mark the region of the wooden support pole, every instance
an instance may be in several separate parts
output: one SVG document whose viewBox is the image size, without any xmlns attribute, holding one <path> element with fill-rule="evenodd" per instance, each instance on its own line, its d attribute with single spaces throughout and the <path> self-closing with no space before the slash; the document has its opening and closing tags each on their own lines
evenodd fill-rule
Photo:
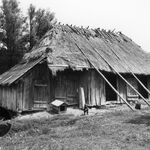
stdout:
<svg viewBox="0 0 150 150">
<path fill-rule="evenodd" d="M 93 48 L 105 62 L 118 74 L 120 78 L 124 80 L 127 84 L 128 85 L 141 97 L 148 106 L 150 106 L 150 105 L 144 97 L 131 85 L 120 73 L 116 71 L 117 70 L 113 68 L 115 67 L 111 67 L 113 66 L 103 57 L 101 55 L 97 50 L 98 49 Z"/>
<path fill-rule="evenodd" d="M 125 100 L 113 86 L 107 79 L 99 70 L 90 60 L 82 50 L 75 42 L 76 45 L 80 50 L 85 57 L 89 62 L 96 70 L 108 84 L 114 91 L 126 104 L 133 112 L 134 110 L 130 104 Z"/>
<path fill-rule="evenodd" d="M 150 90 L 149 92 L 148 88 L 146 88 L 146 87 L 137 77 L 133 72 L 131 68 L 129 67 L 125 61 L 124 62 L 133 76 L 144 89 L 150 94 Z M 113 49 L 112 47 L 109 47 L 114 54 L 115 54 L 118 59 L 122 61 L 120 58 Z M 102 32 L 101 34 L 105 37 L 105 36 Z M 123 65 L 122 68 L 123 66 L 125 70 L 127 70 Z M 108 46 L 105 41 L 104 41 L 107 46 Z M 108 33 L 107 36 L 109 36 Z M 105 39 L 104 38 L 104 40 L 105 40 Z"/>
<path fill-rule="evenodd" d="M 134 77 L 140 84 L 150 95 L 150 92 L 145 86 L 138 78 L 133 72 L 131 72 Z"/>
<path fill-rule="evenodd" d="M 146 99 L 132 86 L 122 75 L 117 72 L 116 72 L 120 77 L 122 79 L 136 92 L 144 101 L 149 107 L 150 105 Z"/>
<path fill-rule="evenodd" d="M 90 59 L 88 57 L 83 51 L 76 43 L 75 41 L 75 44 L 78 48 L 80 51 L 89 62 L 96 70 L 101 76 L 108 84 L 114 91 L 125 103 L 133 112 L 134 110 L 130 104 L 125 100 L 113 86 L 101 72 L 94 64 L 94 62 L 93 64 L 91 60 L 90 62 Z M 74 41 L 76 40 L 72 37 L 72 38 Z M 70 40 L 70 39 L 69 38 L 69 40 Z"/>
</svg>

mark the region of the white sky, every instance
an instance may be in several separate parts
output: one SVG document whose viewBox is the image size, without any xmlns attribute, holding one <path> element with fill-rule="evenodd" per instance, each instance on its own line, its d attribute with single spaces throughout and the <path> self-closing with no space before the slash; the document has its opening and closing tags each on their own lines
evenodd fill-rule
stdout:
<svg viewBox="0 0 150 150">
<path fill-rule="evenodd" d="M 99 27 L 101 28 L 108 29 L 112 29 L 110 30 L 116 29 L 116 31 L 120 31 L 131 38 L 146 51 L 150 51 L 150 0 L 18 0 L 20 1 L 20 5 L 25 13 L 30 3 L 34 5 L 38 8 L 44 8 L 49 9 L 54 12 L 57 20 L 65 24 L 71 24 L 79 26 L 83 25 L 85 27 L 89 26 L 93 28 Z"/>
</svg>

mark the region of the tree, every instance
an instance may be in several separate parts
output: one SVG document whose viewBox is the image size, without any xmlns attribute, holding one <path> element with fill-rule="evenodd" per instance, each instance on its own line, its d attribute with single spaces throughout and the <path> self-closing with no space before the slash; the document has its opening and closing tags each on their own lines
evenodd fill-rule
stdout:
<svg viewBox="0 0 150 150">
<path fill-rule="evenodd" d="M 29 24 L 29 28 L 30 28 L 29 32 L 30 38 L 30 49 L 32 49 L 32 48 L 41 37 L 42 39 L 42 37 L 46 32 L 52 28 L 53 21 L 55 21 L 55 16 L 53 12 L 52 14 L 49 10 L 41 9 L 36 10 L 35 6 L 34 6 L 31 4 L 28 10 Z"/>
<path fill-rule="evenodd" d="M 36 22 L 35 20 L 36 24 L 36 35 L 37 35 L 39 39 L 49 30 L 52 28 L 52 22 L 54 18 L 54 13 L 52 13 L 49 11 L 47 11 L 43 9 L 39 9 L 36 13 Z"/>
<path fill-rule="evenodd" d="M 35 6 L 34 7 L 31 3 L 30 6 L 28 9 L 29 24 L 29 37 L 30 49 L 34 46 L 37 41 L 36 37 L 35 24 L 36 9 Z"/>
<path fill-rule="evenodd" d="M 18 51 L 18 42 L 21 37 L 22 37 L 23 33 L 26 29 L 26 18 L 21 14 L 21 10 L 19 8 L 19 2 L 18 4 L 17 0 L 2 0 L 2 5 L 0 9 L 1 9 L 0 14 L 0 23 L 1 21 L 0 27 L 4 29 L 6 32 L 6 36 L 5 43 L 7 44 L 8 50 L 9 51 L 11 56 L 11 60 L 10 64 L 11 66 L 18 62 L 18 55 L 15 56 L 15 55 Z"/>
</svg>

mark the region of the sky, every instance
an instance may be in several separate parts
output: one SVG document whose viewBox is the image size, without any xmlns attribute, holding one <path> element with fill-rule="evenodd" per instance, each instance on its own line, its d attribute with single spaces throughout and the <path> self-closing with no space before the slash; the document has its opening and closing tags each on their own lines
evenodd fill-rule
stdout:
<svg viewBox="0 0 150 150">
<path fill-rule="evenodd" d="M 91 28 L 102 28 L 107 30 L 111 30 L 120 31 L 124 34 L 128 36 L 139 45 L 141 46 L 143 50 L 150 52 L 150 0 L 19 0 L 23 13 L 26 13 L 28 8 L 31 3 L 37 7 L 38 8 L 42 8 L 49 9 L 56 14 L 55 15 L 55 16 L 58 22 L 60 22 L 64 24 L 71 24 L 73 25 L 86 27 L 88 26 Z"/>
</svg>

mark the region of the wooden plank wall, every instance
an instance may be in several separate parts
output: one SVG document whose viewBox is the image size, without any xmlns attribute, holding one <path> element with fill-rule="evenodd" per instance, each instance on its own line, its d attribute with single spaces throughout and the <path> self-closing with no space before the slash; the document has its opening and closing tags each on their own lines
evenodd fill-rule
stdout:
<svg viewBox="0 0 150 150">
<path fill-rule="evenodd" d="M 33 98 L 32 100 L 33 90 L 32 88 L 33 84 L 33 72 L 32 72 L 28 73 L 28 74 L 23 80 L 23 87 L 22 91 L 23 95 L 22 110 L 27 110 L 32 109 L 33 105 Z"/>
<path fill-rule="evenodd" d="M 78 104 L 79 102 L 78 92 L 79 86 L 79 79 L 80 73 L 76 71 L 74 71 L 70 69 L 69 69 L 62 72 L 57 72 L 57 75 L 51 79 L 49 79 L 53 81 L 49 81 L 52 83 L 51 90 L 51 96 L 52 100 L 57 99 L 61 100 L 68 103 L 70 105 Z"/>
<path fill-rule="evenodd" d="M 30 94 L 31 100 L 30 99 L 30 104 L 32 107 L 32 109 L 40 109 L 47 108 L 48 104 L 50 103 L 51 97 L 51 88 L 50 84 L 51 76 L 50 72 L 47 66 L 47 64 L 43 63 L 45 64 L 40 64 L 35 67 L 33 72 L 31 73 L 33 73 L 32 78 L 32 90 L 31 88 L 32 93 Z"/>
<path fill-rule="evenodd" d="M 15 111 L 16 111 L 17 107 L 16 103 L 17 105 L 17 86 L 15 85 L 13 86 L 9 86 L 11 87 L 6 86 L 0 87 L 0 105 L 5 108 Z"/>
<path fill-rule="evenodd" d="M 127 99 L 127 86 L 125 82 L 119 77 L 117 77 L 117 89 L 120 95 L 125 99 Z M 119 102 L 123 103 L 122 99 L 118 96 L 117 98 L 118 102 Z"/>
<path fill-rule="evenodd" d="M 133 77 L 126 77 L 126 79 L 138 92 L 138 81 Z M 136 95 L 138 94 L 131 88 L 131 87 L 127 85 L 127 96 Z"/>
<path fill-rule="evenodd" d="M 91 70 L 89 71 L 85 71 L 81 74 L 80 81 L 80 86 L 84 88 L 85 96 L 86 103 L 90 105 L 101 105 L 105 104 L 106 100 L 105 95 L 105 82 L 95 70 Z"/>
</svg>

